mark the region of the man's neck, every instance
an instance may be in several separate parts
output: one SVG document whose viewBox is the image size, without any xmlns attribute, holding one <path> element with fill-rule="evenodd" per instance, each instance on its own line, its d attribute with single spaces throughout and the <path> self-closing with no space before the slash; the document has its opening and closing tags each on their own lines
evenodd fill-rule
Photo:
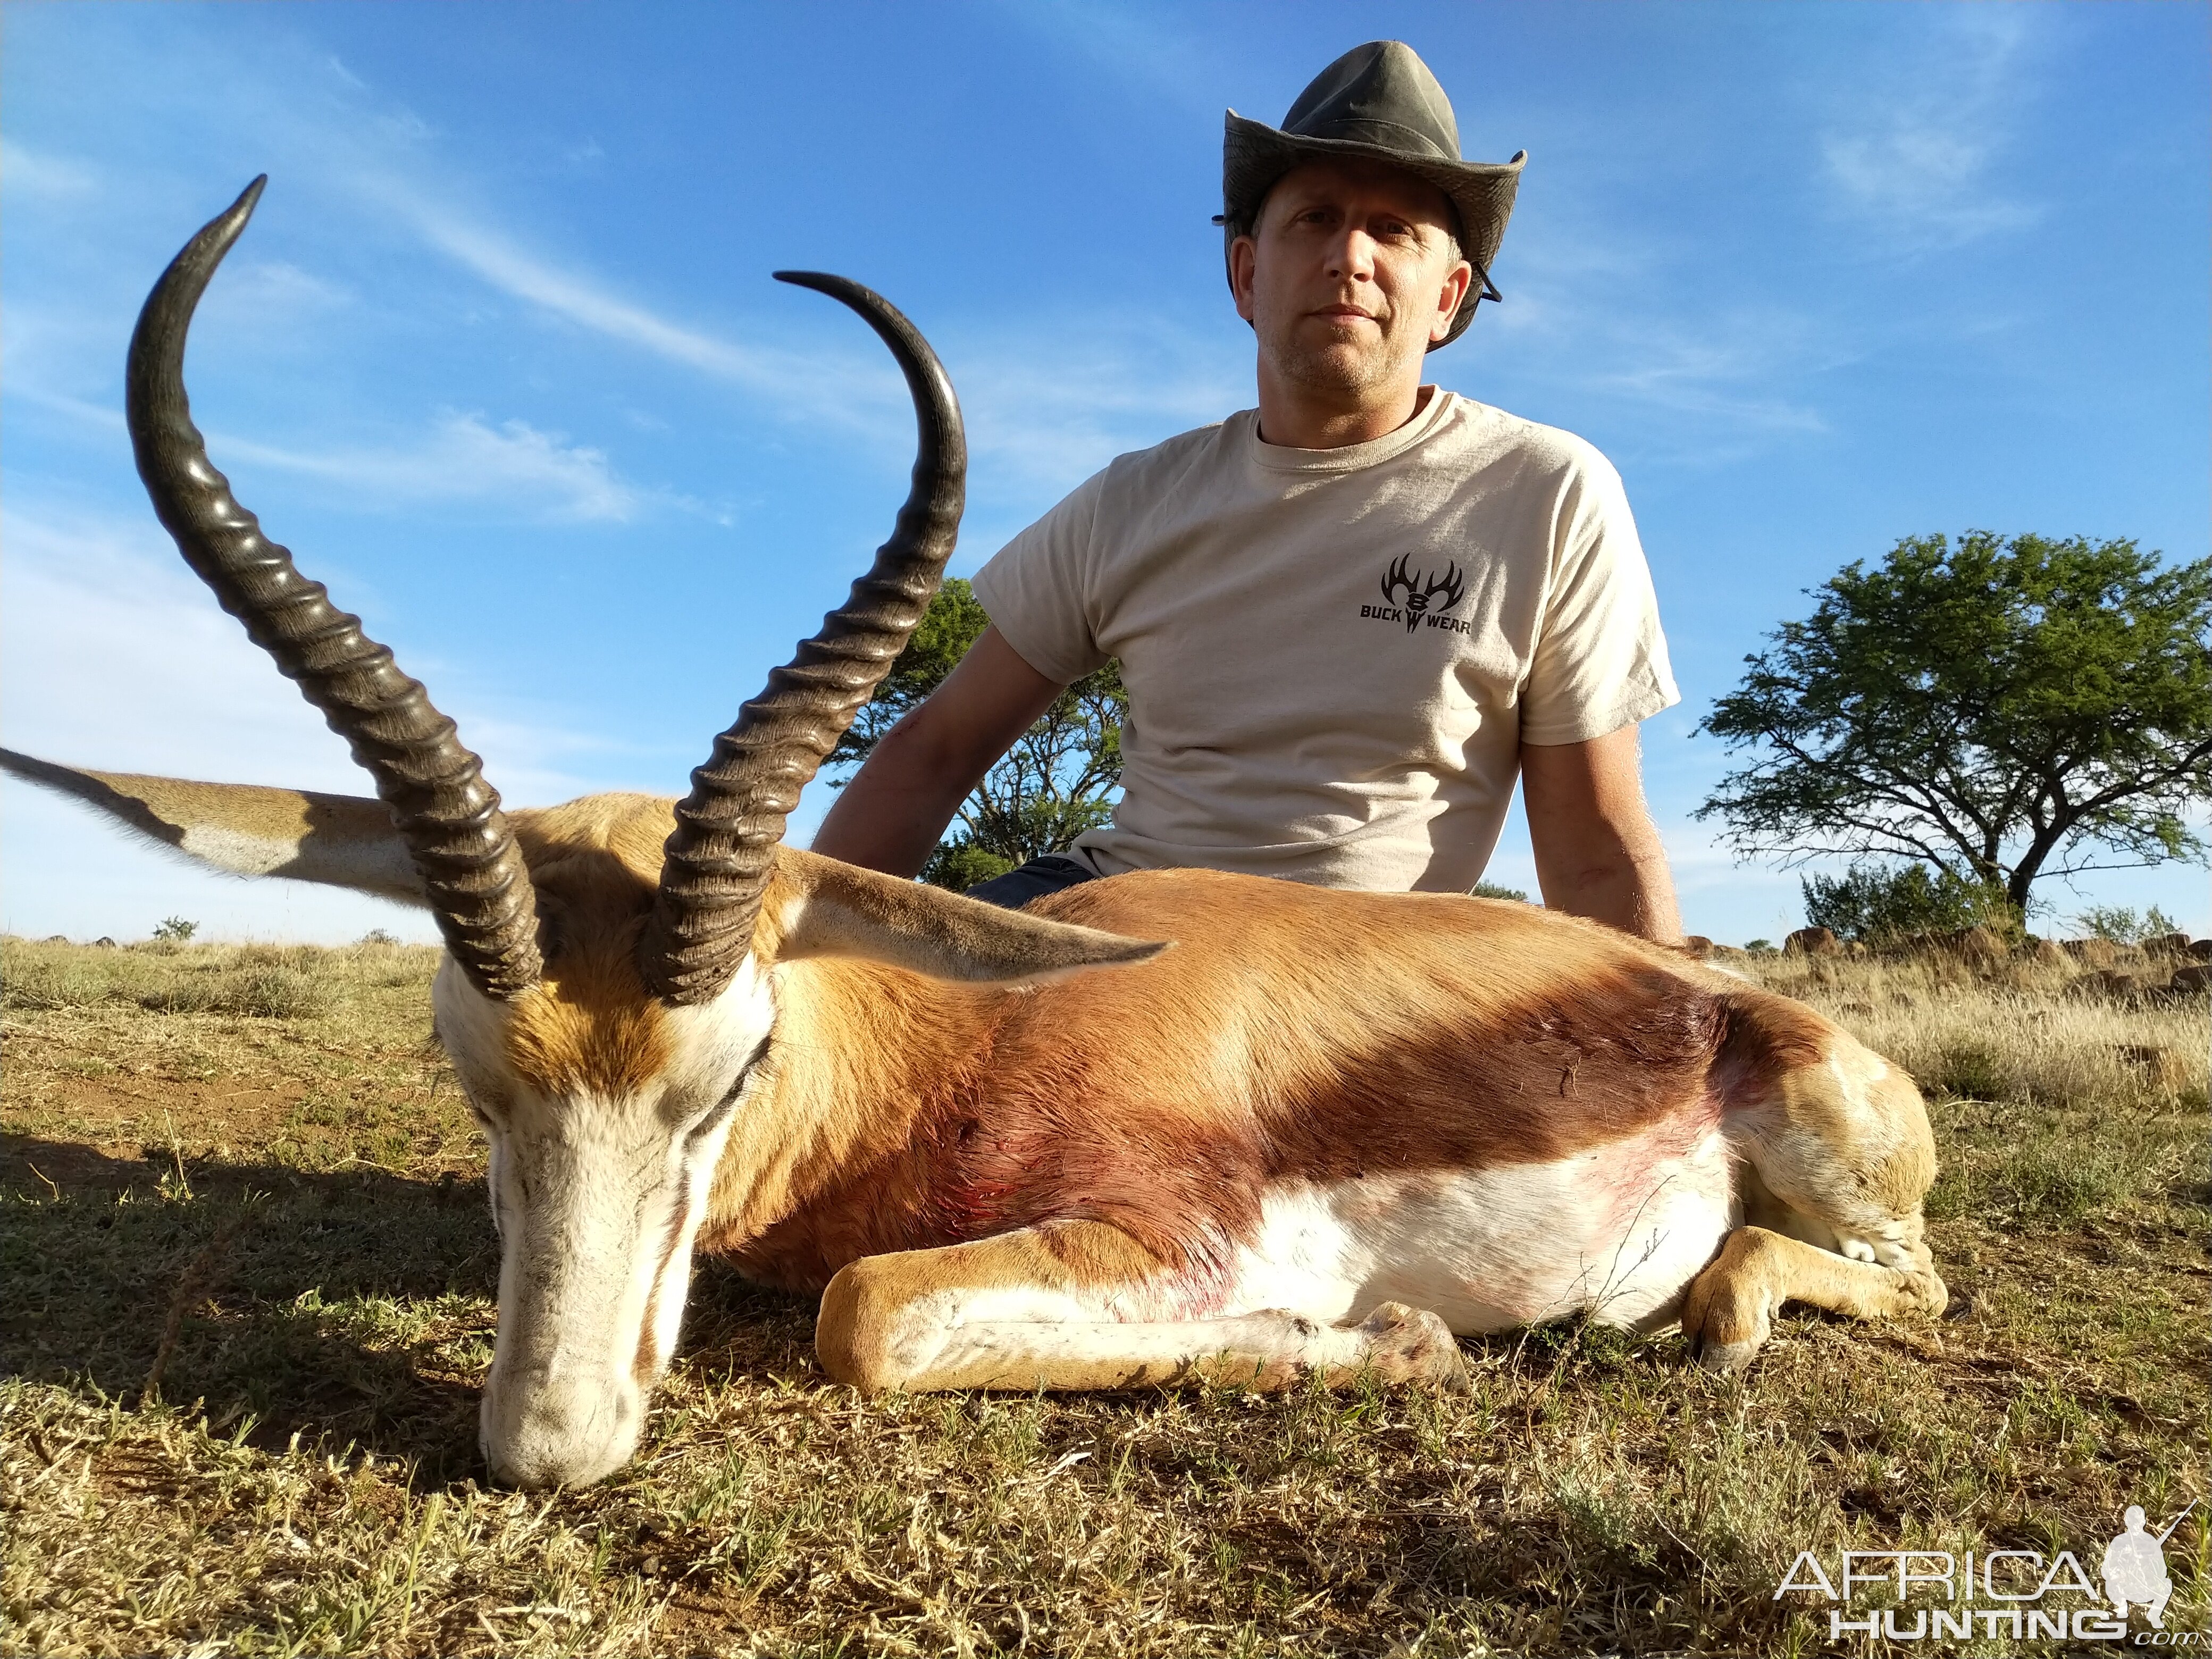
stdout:
<svg viewBox="0 0 2212 1659">
<path fill-rule="evenodd" d="M 1413 420 L 1427 405 L 1435 387 L 1419 384 L 1394 390 L 1389 398 L 1356 406 L 1317 404 L 1310 396 L 1297 394 L 1273 385 L 1263 368 L 1259 391 L 1260 437 L 1268 445 L 1304 449 L 1332 449 L 1353 446 L 1386 436 Z"/>
</svg>

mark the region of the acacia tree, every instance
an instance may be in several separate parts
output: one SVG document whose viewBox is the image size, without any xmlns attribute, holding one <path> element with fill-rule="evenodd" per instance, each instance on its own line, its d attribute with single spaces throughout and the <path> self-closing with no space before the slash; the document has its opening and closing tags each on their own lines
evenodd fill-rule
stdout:
<svg viewBox="0 0 2212 1659">
<path fill-rule="evenodd" d="M 1784 624 L 1701 726 L 1751 761 L 1723 779 L 1696 816 L 1723 817 L 1737 852 L 1780 854 L 1786 863 L 1837 853 L 1924 862 L 1957 878 L 2000 888 L 2020 915 L 2039 877 L 2153 864 L 2203 854 L 2184 813 L 2212 793 L 2212 560 L 2169 567 L 2130 542 L 1973 533 L 1952 544 L 1942 535 L 1902 539 L 1875 570 L 1856 561 L 1821 587 L 1811 617 Z"/>
<path fill-rule="evenodd" d="M 1062 852 L 1081 834 L 1108 821 L 1121 770 L 1121 733 L 1128 703 L 1117 662 L 1110 662 L 1066 688 L 959 806 L 955 828 L 936 848 L 922 872 L 924 880 L 959 890 L 1043 854 Z M 938 688 L 990 622 L 966 580 L 952 577 L 944 582 L 891 668 L 830 757 L 830 763 L 863 761 L 893 726 Z"/>
</svg>

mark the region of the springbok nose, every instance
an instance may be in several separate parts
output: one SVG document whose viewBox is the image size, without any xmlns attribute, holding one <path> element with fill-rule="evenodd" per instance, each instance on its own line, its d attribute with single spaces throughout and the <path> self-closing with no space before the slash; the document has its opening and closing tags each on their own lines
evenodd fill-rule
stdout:
<svg viewBox="0 0 2212 1659">
<path fill-rule="evenodd" d="M 637 1447 L 642 1426 L 641 1394 L 632 1378 L 611 1374 L 590 1378 L 568 1378 L 556 1382 L 526 1375 L 487 1384 L 482 1405 L 480 1444 L 494 1478 L 501 1484 L 526 1488 L 590 1486 L 627 1463 Z"/>
</svg>

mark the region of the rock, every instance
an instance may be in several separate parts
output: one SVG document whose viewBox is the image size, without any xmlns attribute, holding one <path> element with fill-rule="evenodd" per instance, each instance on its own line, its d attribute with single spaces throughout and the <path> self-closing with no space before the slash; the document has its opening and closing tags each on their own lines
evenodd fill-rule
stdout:
<svg viewBox="0 0 2212 1659">
<path fill-rule="evenodd" d="M 2186 957 L 2191 951 L 2191 939 L 2185 933 L 2172 933 L 2143 939 L 2140 944 L 2146 955 L 2154 959 Z"/>
<path fill-rule="evenodd" d="M 1934 941 L 1937 947 L 1947 953 L 1973 962 L 1994 963 L 2005 959 L 2009 954 L 2002 938 L 1988 927 L 1978 925 L 1936 936 Z"/>
<path fill-rule="evenodd" d="M 1840 947 L 1835 934 L 1828 928 L 1814 927 L 1796 930 L 1787 936 L 1783 953 L 1791 956 L 1815 956 L 1838 953 Z"/>
<path fill-rule="evenodd" d="M 1716 948 L 1714 941 L 1706 936 L 1690 935 L 1686 937 L 1682 948 L 1698 961 L 1710 959 L 1715 955 Z"/>
<path fill-rule="evenodd" d="M 2193 964 L 2175 970 L 2167 982 L 2167 991 L 2180 995 L 2198 995 L 2212 990 L 2212 964 Z"/>
<path fill-rule="evenodd" d="M 2134 997 L 2142 988 L 2142 983 L 2132 975 L 2109 969 L 2101 969 L 2082 975 L 2071 988 L 2079 994 L 2125 999 Z"/>
<path fill-rule="evenodd" d="M 2188 954 L 2196 960 L 2201 962 L 2212 962 L 2212 938 L 2193 941 L 2189 947 Z"/>
<path fill-rule="evenodd" d="M 2106 939 L 2092 938 L 2063 941 L 2062 949 L 2076 965 L 2091 969 L 2110 969 L 2118 965 L 2118 953 L 2113 942 Z"/>
<path fill-rule="evenodd" d="M 2040 966 L 2066 966 L 2071 959 L 2056 941 L 2046 939 L 2035 939 L 2028 945 L 2026 953 L 2029 960 Z"/>
<path fill-rule="evenodd" d="M 63 944 L 69 943 L 67 936 L 63 934 L 56 934 L 46 937 L 41 942 L 48 945 Z"/>
<path fill-rule="evenodd" d="M 91 942 L 95 948 L 120 948 L 115 939 L 108 936 L 102 936 Z"/>
<path fill-rule="evenodd" d="M 2119 1052 L 2124 1060 L 2142 1071 L 2144 1081 L 2161 1088 L 2178 1088 L 2188 1080 L 2186 1062 L 2172 1049 L 2161 1045 L 2129 1044 L 2120 1046 Z"/>
</svg>

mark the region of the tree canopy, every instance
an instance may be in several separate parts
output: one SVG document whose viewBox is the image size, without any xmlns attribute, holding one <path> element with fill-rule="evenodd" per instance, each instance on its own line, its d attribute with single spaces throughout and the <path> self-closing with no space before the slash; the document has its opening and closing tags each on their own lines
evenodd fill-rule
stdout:
<svg viewBox="0 0 2212 1659">
<path fill-rule="evenodd" d="M 934 852 L 922 872 L 924 880 L 958 891 L 1042 854 L 1064 851 L 1082 832 L 1108 822 L 1121 771 L 1121 732 L 1128 706 L 1117 662 L 1110 662 L 1066 688 L 961 805 L 954 828 Z M 895 724 L 938 688 L 990 623 L 966 580 L 945 580 L 921 623 L 871 699 L 828 759 L 830 763 L 862 762 Z"/>
<path fill-rule="evenodd" d="M 2131 542 L 1970 532 L 1953 543 L 1942 535 L 1903 538 L 1875 569 L 1856 561 L 1819 589 L 1811 617 L 1784 624 L 1701 726 L 1749 761 L 1723 779 L 1697 816 L 1721 817 L 1738 853 L 1779 854 L 1788 862 L 1837 854 L 1923 862 L 1966 882 L 1997 886 L 2022 914 L 2037 878 L 2201 855 L 2204 846 L 2183 814 L 2212 792 L 2212 560 L 2169 566 Z"/>
</svg>

